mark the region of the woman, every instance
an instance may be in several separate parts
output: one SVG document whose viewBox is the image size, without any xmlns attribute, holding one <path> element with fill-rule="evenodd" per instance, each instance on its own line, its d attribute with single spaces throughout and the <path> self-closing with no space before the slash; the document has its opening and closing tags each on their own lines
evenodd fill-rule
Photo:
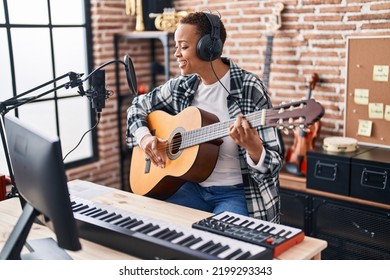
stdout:
<svg viewBox="0 0 390 280">
<path fill-rule="evenodd" d="M 268 127 L 251 128 L 248 122 L 243 116 L 249 113 L 272 107 L 267 91 L 262 82 L 257 76 L 240 68 L 230 60 L 220 56 L 226 39 L 226 29 L 218 16 L 201 12 L 195 12 L 181 19 L 174 36 L 176 50 L 175 54 L 181 75 L 168 81 L 147 94 L 136 97 L 128 110 L 128 143 L 130 147 L 138 144 L 152 163 L 161 168 L 165 168 L 165 154 L 157 148 L 159 142 L 163 143 L 168 139 L 160 139 L 152 135 L 147 127 L 146 116 L 155 110 L 163 110 L 175 115 L 189 106 L 195 106 L 214 114 L 222 121 L 233 119 L 237 120 L 230 127 L 228 132 L 229 136 L 222 138 L 223 142 L 220 148 L 217 163 L 211 175 L 202 183 L 186 182 L 166 201 L 206 211 L 216 213 L 227 211 L 254 217 L 273 222 L 279 222 L 280 209 L 279 184 L 279 173 L 282 163 L 282 148 L 276 129 Z"/>
</svg>

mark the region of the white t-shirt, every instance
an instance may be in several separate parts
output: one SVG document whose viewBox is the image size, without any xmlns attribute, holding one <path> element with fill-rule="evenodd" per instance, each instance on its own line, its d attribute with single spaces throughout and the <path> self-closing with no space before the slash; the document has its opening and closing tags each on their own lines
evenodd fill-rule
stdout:
<svg viewBox="0 0 390 280">
<path fill-rule="evenodd" d="M 223 142 L 220 147 L 217 163 L 211 175 L 204 181 L 199 184 L 202 186 L 215 186 L 234 185 L 242 183 L 242 177 L 239 160 L 237 144 L 228 136 L 222 138 Z M 230 91 L 230 70 L 221 78 L 221 82 L 226 87 L 227 91 L 223 88 L 219 82 L 209 85 L 200 84 L 195 94 L 191 105 L 212 113 L 218 117 L 221 122 L 226 121 L 230 119 L 227 106 L 227 101 L 228 91 Z"/>
</svg>

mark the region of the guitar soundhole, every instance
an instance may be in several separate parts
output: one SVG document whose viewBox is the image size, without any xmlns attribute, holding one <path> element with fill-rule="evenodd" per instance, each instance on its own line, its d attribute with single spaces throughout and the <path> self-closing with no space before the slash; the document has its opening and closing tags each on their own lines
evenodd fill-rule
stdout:
<svg viewBox="0 0 390 280">
<path fill-rule="evenodd" d="M 181 153 L 182 150 L 179 148 L 181 148 L 183 139 L 182 138 L 182 132 L 185 131 L 181 128 L 177 128 L 172 134 L 168 142 L 167 155 L 171 160 L 173 160 L 179 157 Z"/>
</svg>

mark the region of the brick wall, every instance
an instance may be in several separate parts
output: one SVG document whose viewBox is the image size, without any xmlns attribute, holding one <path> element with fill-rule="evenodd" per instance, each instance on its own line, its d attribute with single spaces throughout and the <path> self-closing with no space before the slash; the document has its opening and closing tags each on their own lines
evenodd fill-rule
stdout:
<svg viewBox="0 0 390 280">
<path fill-rule="evenodd" d="M 271 98 L 274 104 L 300 99 L 306 96 L 312 74 L 317 73 L 320 79 L 312 93 L 312 97 L 319 101 L 325 108 L 325 115 L 321 120 L 321 132 L 316 144 L 322 143 L 323 137 L 343 135 L 346 64 L 346 47 L 348 36 L 371 36 L 390 35 L 390 2 L 371 0 L 290 0 L 280 1 L 262 0 L 258 1 L 210 0 L 172 0 L 177 10 L 218 10 L 228 32 L 228 36 L 223 55 L 231 58 L 242 67 L 255 73 L 262 77 L 267 29 L 272 9 L 278 1 L 284 3 L 285 7 L 282 13 L 282 26 L 274 35 L 271 70 L 269 88 Z M 80 178 L 118 188 L 120 188 L 118 136 L 124 139 L 124 135 L 118 135 L 116 114 L 117 114 L 116 92 L 108 101 L 102 115 L 102 122 L 98 127 L 99 162 L 68 171 L 69 179 Z M 120 32 L 134 31 L 135 18 L 125 14 L 125 0 L 109 0 L 103 1 L 91 0 L 94 56 L 96 66 L 114 58 L 113 34 Z M 119 52 L 121 57 L 129 53 L 136 67 L 138 83 L 150 84 L 150 44 L 144 40 L 121 42 Z M 109 89 L 115 90 L 114 66 L 106 68 L 106 84 Z M 173 55 L 173 42 L 172 38 L 171 72 L 173 76 L 178 73 Z M 163 62 L 163 51 L 160 45 L 156 44 L 157 60 Z M 126 117 L 125 112 L 130 103 L 130 97 L 120 109 L 124 121 Z M 121 72 L 121 92 L 127 92 L 124 73 Z M 292 134 L 283 136 L 286 147 L 292 144 Z M 158 81 L 163 83 L 164 75 L 158 75 Z"/>
</svg>

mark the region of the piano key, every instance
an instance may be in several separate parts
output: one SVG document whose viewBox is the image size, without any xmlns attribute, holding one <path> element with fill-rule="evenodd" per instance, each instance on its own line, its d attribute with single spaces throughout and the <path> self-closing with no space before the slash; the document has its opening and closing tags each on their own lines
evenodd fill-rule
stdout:
<svg viewBox="0 0 390 280">
<path fill-rule="evenodd" d="M 116 215 L 112 217 L 105 220 L 106 222 L 111 223 L 114 221 L 116 221 L 118 219 L 122 218 L 122 215 L 120 214 L 116 214 Z"/>
<path fill-rule="evenodd" d="M 77 212 L 88 208 L 90 206 L 86 205 L 81 205 L 83 204 L 79 205 L 78 205 L 73 208 L 73 212 Z"/>
<path fill-rule="evenodd" d="M 164 238 L 164 240 L 171 241 L 177 238 L 178 237 L 182 236 L 183 235 L 185 234 L 181 232 L 178 232 L 174 231 L 172 235 L 166 238 Z"/>
<path fill-rule="evenodd" d="M 103 221 L 104 221 L 104 220 L 116 215 L 116 213 L 112 212 L 110 213 L 109 213 L 100 217 L 99 219 Z"/>
<path fill-rule="evenodd" d="M 83 215 L 90 216 L 91 216 L 103 210 L 100 208 L 96 208 L 96 209 L 92 211 L 85 214 Z"/>
<path fill-rule="evenodd" d="M 144 222 L 140 220 L 136 220 L 136 218 L 134 221 L 125 227 L 125 228 L 135 230 L 140 227 L 144 224 Z"/>
<path fill-rule="evenodd" d="M 212 255 L 217 256 L 223 252 L 229 249 L 230 247 L 229 245 L 226 245 L 222 246 L 211 252 L 209 253 Z"/>
<path fill-rule="evenodd" d="M 89 208 L 80 212 L 79 213 L 83 215 L 87 215 L 88 213 L 93 211 L 96 210 L 96 207 L 89 207 Z"/>
<path fill-rule="evenodd" d="M 130 220 L 131 220 L 131 218 L 127 216 L 128 217 L 124 217 L 124 218 L 120 220 L 115 222 L 114 225 L 122 226 L 120 225 L 122 224 Z"/>
<path fill-rule="evenodd" d="M 99 212 L 98 212 L 95 214 L 91 215 L 92 218 L 96 218 L 100 216 L 108 213 L 108 211 L 107 210 L 103 210 Z"/>
</svg>

